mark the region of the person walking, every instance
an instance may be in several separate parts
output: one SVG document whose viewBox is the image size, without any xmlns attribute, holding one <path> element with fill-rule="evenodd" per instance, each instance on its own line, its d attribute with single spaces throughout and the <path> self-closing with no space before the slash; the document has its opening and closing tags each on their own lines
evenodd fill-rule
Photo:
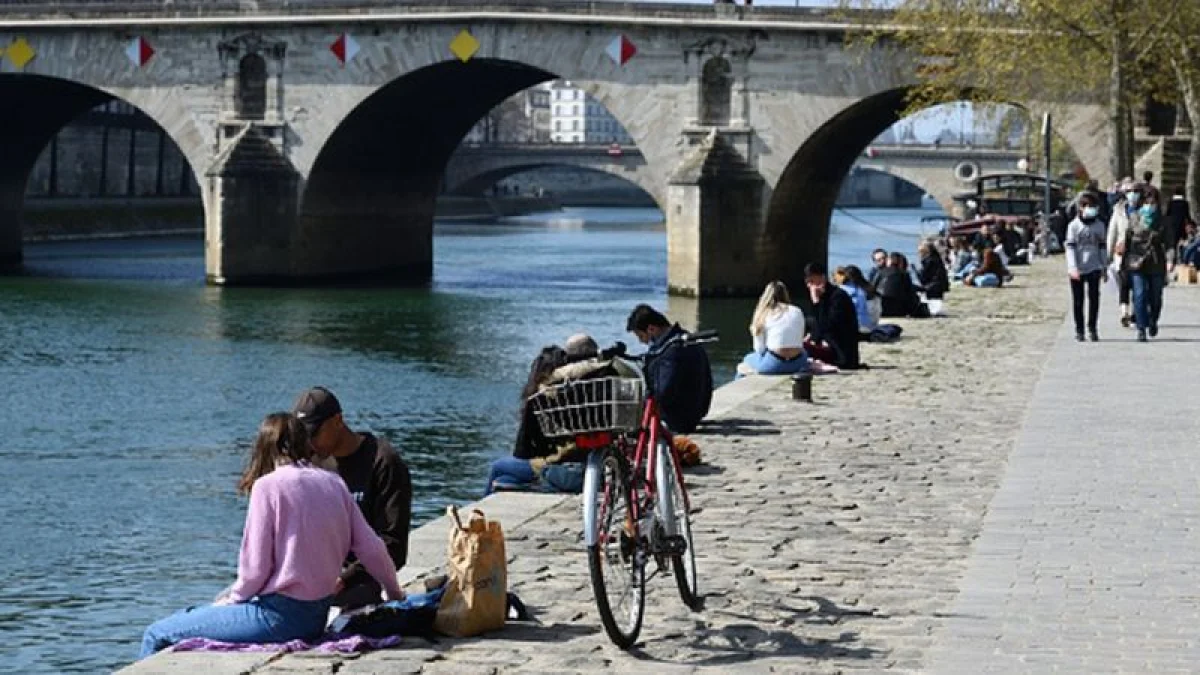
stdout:
<svg viewBox="0 0 1200 675">
<path fill-rule="evenodd" d="M 1086 289 L 1088 306 L 1087 325 L 1088 338 L 1093 342 L 1098 342 L 1097 320 L 1099 309 L 1100 283 L 1107 280 L 1107 255 L 1104 223 L 1100 217 L 1100 211 L 1097 196 L 1085 193 L 1080 196 L 1077 217 L 1068 225 L 1065 244 L 1066 257 L 1072 295 L 1075 339 L 1080 342 L 1084 342 L 1084 294 Z"/>
<path fill-rule="evenodd" d="M 1158 333 L 1158 323 L 1162 308 L 1162 297 L 1168 268 L 1173 266 L 1174 251 L 1167 250 L 1157 201 L 1153 194 L 1146 194 L 1139 210 L 1139 223 L 1130 225 L 1123 242 L 1123 267 L 1129 274 L 1132 292 L 1133 308 L 1139 342 L 1147 342 L 1147 336 L 1156 337 Z"/>
<path fill-rule="evenodd" d="M 1120 198 L 1114 204 L 1106 234 L 1109 259 L 1118 261 L 1119 302 L 1121 311 L 1120 324 L 1127 329 L 1131 324 L 1131 309 L 1130 298 L 1132 289 L 1130 276 L 1126 271 L 1122 252 L 1128 231 L 1139 226 L 1141 222 L 1139 209 L 1142 196 L 1142 187 L 1133 183 L 1131 179 L 1127 178 L 1116 188 Z"/>
</svg>

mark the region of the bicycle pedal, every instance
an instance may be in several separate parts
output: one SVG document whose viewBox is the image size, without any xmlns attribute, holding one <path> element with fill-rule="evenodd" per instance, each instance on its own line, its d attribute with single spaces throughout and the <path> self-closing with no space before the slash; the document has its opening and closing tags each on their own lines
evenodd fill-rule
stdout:
<svg viewBox="0 0 1200 675">
<path fill-rule="evenodd" d="M 661 553 L 668 556 L 683 555 L 687 550 L 687 541 L 684 537 L 677 535 L 664 538 L 661 543 Z"/>
</svg>

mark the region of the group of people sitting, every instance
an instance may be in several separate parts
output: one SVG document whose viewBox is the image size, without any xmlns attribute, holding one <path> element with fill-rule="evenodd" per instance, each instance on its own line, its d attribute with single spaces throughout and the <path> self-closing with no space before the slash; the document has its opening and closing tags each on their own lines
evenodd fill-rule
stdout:
<svg viewBox="0 0 1200 675">
<path fill-rule="evenodd" d="M 140 655 L 141 659 L 188 638 L 201 638 L 230 643 L 276 643 L 317 638 L 324 633 L 331 607 L 345 611 L 381 602 L 381 594 L 398 601 L 405 596 L 397 581 L 397 570 L 406 564 L 412 501 L 410 469 L 384 438 L 351 430 L 344 421 L 340 401 L 327 389 L 318 386 L 302 393 L 291 412 L 269 414 L 263 421 L 237 489 L 250 497 L 241 546 L 236 581 L 207 606 L 188 608 L 151 625 L 144 633 Z"/>
<path fill-rule="evenodd" d="M 485 492 L 523 490 L 575 493 L 582 491 L 585 465 L 590 449 L 578 447 L 572 438 L 549 438 L 543 433 L 533 401 L 547 387 L 566 382 L 602 377 L 636 377 L 636 373 L 622 358 L 606 358 L 593 338 L 583 333 L 569 337 L 563 346 L 545 346 L 531 364 L 528 380 L 521 393 L 520 420 L 513 455 L 494 460 L 490 467 Z M 672 434 L 691 433 L 708 412 L 712 400 L 713 380 L 707 352 L 699 345 L 683 343 L 676 339 L 685 334 L 684 329 L 650 306 L 645 304 L 636 306 L 628 318 L 625 328 L 647 347 L 642 369 L 648 393 L 655 398 L 662 421 Z M 677 447 L 688 443 L 676 435 Z"/>
<path fill-rule="evenodd" d="M 997 243 L 989 243 L 990 239 L 1001 235 L 992 235 L 985 232 L 986 225 L 970 244 L 964 237 L 951 237 L 949 243 L 951 260 L 950 273 L 953 280 L 962 282 L 963 285 L 984 288 L 997 288 L 1013 278 L 1007 267 L 1011 259 L 1005 252 L 1004 246 Z M 979 235 L 985 237 L 980 240 Z"/>
<path fill-rule="evenodd" d="M 237 488 L 250 497 L 239 556 L 237 579 L 208 605 L 188 608 L 148 626 L 143 636 L 140 659 L 192 637 L 226 643 L 278 643 L 319 638 L 325 631 L 331 608 L 347 611 L 405 597 L 397 582 L 397 571 L 406 564 L 412 504 L 412 482 L 408 466 L 386 439 L 350 429 L 344 421 L 340 401 L 327 388 L 317 387 L 304 391 L 290 412 L 273 413 L 264 419 Z M 576 334 L 562 347 L 545 347 L 534 361 L 522 396 L 521 425 L 513 455 L 493 462 L 486 490 L 538 488 L 564 492 L 580 492 L 587 450 L 574 447 L 574 442 L 545 438 L 527 402 L 543 385 L 606 375 L 634 375 L 620 359 L 604 359 L 592 337 Z M 701 346 L 673 340 L 685 331 L 648 305 L 638 305 L 628 318 L 627 329 L 648 347 L 643 368 L 649 393 L 656 397 L 662 422 L 671 432 L 686 433 L 694 430 L 711 405 L 713 382 L 707 353 Z"/>
</svg>

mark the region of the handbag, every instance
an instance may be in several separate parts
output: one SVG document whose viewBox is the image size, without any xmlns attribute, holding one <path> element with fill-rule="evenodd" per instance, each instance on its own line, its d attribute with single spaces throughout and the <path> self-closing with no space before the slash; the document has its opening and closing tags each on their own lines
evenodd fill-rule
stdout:
<svg viewBox="0 0 1200 675">
<path fill-rule="evenodd" d="M 457 507 L 451 505 L 447 511 L 450 523 L 447 553 L 448 580 L 434 622 L 434 627 L 438 632 L 455 637 L 468 637 L 504 627 L 507 611 L 507 577 L 505 543 L 501 524 L 497 521 L 489 521 L 481 510 L 474 509 L 466 526 L 461 522 Z"/>
</svg>

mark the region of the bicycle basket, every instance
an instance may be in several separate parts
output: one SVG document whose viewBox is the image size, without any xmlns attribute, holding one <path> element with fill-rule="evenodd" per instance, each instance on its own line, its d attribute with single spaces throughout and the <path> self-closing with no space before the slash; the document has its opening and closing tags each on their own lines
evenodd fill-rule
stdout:
<svg viewBox="0 0 1200 675">
<path fill-rule="evenodd" d="M 548 387 L 528 399 L 527 404 L 531 409 L 544 436 L 552 438 L 607 431 L 634 431 L 639 427 L 644 399 L 644 386 L 641 379 L 608 377 L 568 382 Z"/>
</svg>

